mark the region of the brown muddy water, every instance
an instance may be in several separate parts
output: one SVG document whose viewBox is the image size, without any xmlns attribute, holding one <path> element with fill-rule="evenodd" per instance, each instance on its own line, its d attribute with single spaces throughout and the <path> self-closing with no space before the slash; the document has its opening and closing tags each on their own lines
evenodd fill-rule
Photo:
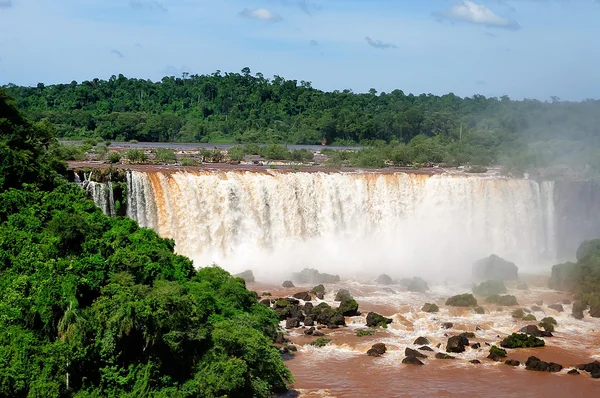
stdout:
<svg viewBox="0 0 600 398">
<path fill-rule="evenodd" d="M 486 313 L 481 315 L 464 308 L 452 308 L 444 305 L 445 299 L 451 295 L 471 291 L 465 286 L 431 286 L 431 291 L 424 293 L 403 292 L 400 286 L 380 286 L 362 281 L 343 281 L 338 284 L 326 285 L 327 292 L 324 301 L 335 307 L 334 294 L 341 288 L 349 289 L 359 304 L 360 316 L 346 318 L 347 327 L 320 330 L 333 342 L 319 349 L 308 344 L 317 338 L 303 335 L 303 328 L 288 330 L 286 337 L 298 346 L 298 352 L 284 358 L 295 379 L 292 390 L 281 397 L 458 397 L 462 396 L 481 397 L 600 397 L 600 379 L 592 379 L 586 371 L 578 375 L 568 375 L 567 371 L 576 365 L 600 359 L 600 319 L 590 317 L 587 313 L 583 320 L 576 320 L 571 315 L 571 304 L 562 304 L 565 311 L 560 313 L 547 307 L 573 298 L 568 294 L 547 289 L 547 276 L 529 276 L 530 289 L 517 291 L 515 283 L 507 283 L 508 293 L 516 296 L 520 306 L 499 308 L 478 298 Z M 521 361 L 519 368 L 486 359 L 490 349 L 485 343 L 498 345 L 503 338 L 526 325 L 539 323 L 513 319 L 511 312 L 517 308 L 529 309 L 536 304 L 542 311 L 532 311 L 538 321 L 547 316 L 553 316 L 559 322 L 553 337 L 545 338 L 546 346 L 541 348 L 508 350 L 507 358 Z M 477 336 L 470 343 L 481 342 L 481 349 L 468 348 L 464 353 L 454 354 L 455 360 L 440 360 L 433 357 L 438 352 L 443 352 L 448 337 L 470 330 Z M 428 337 L 434 352 L 425 352 L 424 366 L 406 365 L 401 363 L 406 347 L 417 349 L 413 342 L 419 336 Z M 356 331 L 365 327 L 365 318 L 368 311 L 375 311 L 394 320 L 387 329 L 378 329 L 373 336 L 357 337 Z M 299 286 L 289 289 L 267 284 L 249 283 L 247 287 L 260 293 L 269 291 L 275 297 L 285 297 L 301 291 L 309 290 L 312 286 Z M 545 373 L 526 370 L 524 363 L 530 355 L 545 361 L 560 363 L 564 368 L 560 373 Z M 374 343 L 385 343 L 388 351 L 380 358 L 367 357 L 366 352 Z M 426 302 L 436 302 L 440 307 L 440 312 L 435 314 L 421 312 L 420 307 Z M 453 322 L 452 329 L 441 329 L 441 322 Z M 481 364 L 469 363 L 474 359 L 480 360 Z"/>
</svg>

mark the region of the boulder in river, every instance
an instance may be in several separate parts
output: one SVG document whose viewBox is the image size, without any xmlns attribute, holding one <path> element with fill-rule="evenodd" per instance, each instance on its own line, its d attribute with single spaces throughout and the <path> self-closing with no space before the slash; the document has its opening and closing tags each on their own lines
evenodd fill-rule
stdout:
<svg viewBox="0 0 600 398">
<path fill-rule="evenodd" d="M 381 274 L 375 281 L 375 283 L 383 285 L 389 285 L 393 284 L 393 280 L 392 279 L 389 275 L 385 274 Z"/>
<path fill-rule="evenodd" d="M 576 319 L 583 319 L 584 317 L 583 311 L 588 307 L 580 301 L 578 301 L 573 303 L 572 310 L 572 316 Z"/>
<path fill-rule="evenodd" d="M 469 342 L 467 338 L 463 336 L 459 335 L 460 336 L 454 336 L 449 338 L 446 347 L 446 351 L 449 352 L 456 353 L 460 353 L 465 351 L 465 346 L 469 344 Z"/>
<path fill-rule="evenodd" d="M 558 372 L 562 370 L 562 365 L 556 363 L 543 361 L 538 358 L 534 356 L 530 356 L 526 362 L 526 369 L 529 370 L 537 371 L 554 372 Z"/>
<path fill-rule="evenodd" d="M 552 289 L 562 291 L 573 291 L 577 285 L 578 265 L 572 262 L 566 262 L 566 263 L 554 265 L 552 268 L 551 275 L 549 282 L 549 287 Z"/>
<path fill-rule="evenodd" d="M 413 344 L 418 345 L 427 345 L 431 344 L 431 341 L 425 337 L 421 336 L 415 340 Z"/>
<path fill-rule="evenodd" d="M 353 299 L 353 297 L 351 293 L 346 289 L 340 289 L 336 294 L 334 301 L 341 301 Z"/>
<path fill-rule="evenodd" d="M 358 303 L 353 299 L 344 299 L 340 304 L 338 308 L 338 311 L 343 314 L 341 315 L 348 316 L 356 316 L 358 313 Z"/>
<path fill-rule="evenodd" d="M 320 284 L 314 287 L 313 287 L 312 291 L 316 296 L 318 299 L 323 300 L 324 298 L 325 292 L 325 288 L 323 284 Z"/>
<path fill-rule="evenodd" d="M 366 326 L 371 327 L 385 327 L 393 321 L 391 318 L 387 318 L 381 315 L 374 312 L 370 312 L 367 314 L 366 321 Z"/>
<path fill-rule="evenodd" d="M 412 278 L 405 278 L 399 281 L 399 284 L 405 287 L 409 292 L 413 292 L 424 293 L 429 290 L 430 290 L 428 285 L 426 281 L 419 277 L 414 277 Z"/>
<path fill-rule="evenodd" d="M 286 329 L 290 329 L 299 327 L 300 325 L 300 323 L 298 319 L 296 318 L 289 318 L 287 319 L 286 320 Z"/>
<path fill-rule="evenodd" d="M 424 346 L 417 348 L 422 351 L 428 351 L 433 352 L 434 350 L 428 346 Z"/>
<path fill-rule="evenodd" d="M 295 287 L 292 281 L 287 280 L 282 283 L 282 287 L 287 288 L 291 288 Z"/>
<path fill-rule="evenodd" d="M 453 296 L 447 299 L 445 304 L 449 306 L 462 307 L 477 306 L 477 301 L 473 295 L 468 293 L 464 293 L 466 294 L 461 294 Z"/>
<path fill-rule="evenodd" d="M 426 358 L 428 357 L 418 351 L 407 347 L 405 350 L 405 356 L 407 357 Z"/>
<path fill-rule="evenodd" d="M 480 361 L 476 359 L 474 360 L 469 361 L 470 363 L 475 364 L 481 364 L 481 361 Z"/>
<path fill-rule="evenodd" d="M 405 357 L 402 361 L 403 364 L 418 365 L 424 365 L 424 363 L 417 358 L 415 357 Z"/>
<path fill-rule="evenodd" d="M 243 279 L 246 283 L 255 282 L 255 278 L 253 274 L 252 270 L 247 270 L 240 273 L 233 275 L 234 277 L 238 277 Z"/>
<path fill-rule="evenodd" d="M 514 333 L 507 337 L 500 343 L 501 347 L 514 349 L 515 348 L 530 348 L 541 347 L 545 345 L 544 341 L 534 336 L 526 334 Z"/>
<path fill-rule="evenodd" d="M 384 343 L 376 343 L 367 351 L 367 355 L 377 357 L 382 356 L 387 350 L 387 348 Z"/>
<path fill-rule="evenodd" d="M 296 293 L 292 296 L 295 298 L 304 301 L 309 301 L 312 299 L 311 295 L 307 292 L 303 292 Z"/>
<path fill-rule="evenodd" d="M 301 272 L 292 274 L 292 280 L 293 280 L 301 284 L 312 284 L 333 283 L 337 283 L 341 281 L 339 275 L 333 275 L 324 273 L 320 273 L 318 270 L 310 268 L 304 268 Z"/>
<path fill-rule="evenodd" d="M 499 294 L 503 294 L 507 293 L 507 289 L 502 280 L 488 280 L 478 285 L 474 285 L 472 290 L 474 294 L 481 296 L 489 296 Z"/>
<path fill-rule="evenodd" d="M 312 316 L 306 316 L 304 320 L 304 325 L 308 327 L 312 327 L 314 324 L 314 320 Z"/>
<path fill-rule="evenodd" d="M 572 375 L 578 375 L 581 373 L 576 369 L 572 369 L 568 371 L 567 374 Z"/>
<path fill-rule="evenodd" d="M 507 355 L 506 351 L 494 345 L 495 346 L 491 346 L 489 353 L 488 357 L 487 358 L 492 360 L 498 362 L 502 361 Z"/>
<path fill-rule="evenodd" d="M 564 312 L 564 309 L 562 305 L 560 304 L 551 304 L 553 305 L 549 305 L 548 308 L 552 309 L 558 312 Z"/>
<path fill-rule="evenodd" d="M 453 327 L 453 323 L 451 322 L 444 322 L 441 324 L 441 328 L 444 329 L 451 329 Z"/>
<path fill-rule="evenodd" d="M 518 268 L 515 264 L 500 257 L 492 253 L 489 257 L 479 260 L 472 265 L 472 275 L 475 280 L 518 280 Z"/>
<path fill-rule="evenodd" d="M 520 364 L 521 363 L 517 360 L 509 359 L 504 362 L 506 365 L 513 366 L 519 366 Z"/>
<path fill-rule="evenodd" d="M 585 371 L 591 374 L 592 378 L 600 378 L 600 363 L 599 361 L 595 361 L 590 363 L 586 364 L 579 365 L 578 368 L 580 370 Z"/>
<path fill-rule="evenodd" d="M 436 360 L 437 359 L 454 359 L 456 358 L 445 353 L 439 352 L 435 355 Z"/>
<path fill-rule="evenodd" d="M 434 303 L 425 303 L 421 309 L 424 312 L 432 313 L 436 313 L 439 312 L 439 307 Z"/>
<path fill-rule="evenodd" d="M 553 337 L 552 333 L 549 331 L 544 330 L 544 331 L 539 329 L 536 325 L 529 325 L 522 327 L 519 331 L 519 333 L 523 333 L 531 335 L 537 337 Z"/>
<path fill-rule="evenodd" d="M 517 290 L 527 290 L 529 289 L 529 285 L 525 282 L 520 282 L 516 287 Z"/>
</svg>

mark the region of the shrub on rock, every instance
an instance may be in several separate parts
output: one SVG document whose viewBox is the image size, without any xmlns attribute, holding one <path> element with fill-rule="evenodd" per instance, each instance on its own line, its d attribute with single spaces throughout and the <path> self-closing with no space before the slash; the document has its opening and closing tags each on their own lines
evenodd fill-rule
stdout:
<svg viewBox="0 0 600 398">
<path fill-rule="evenodd" d="M 358 303 L 353 299 L 349 299 L 341 302 L 338 308 L 338 310 L 342 315 L 347 316 L 353 316 L 357 315 L 358 305 Z"/>
<path fill-rule="evenodd" d="M 543 340 L 531 335 L 520 333 L 514 333 L 502 340 L 500 345 L 504 348 L 512 348 L 510 349 L 519 348 L 530 348 L 541 347 L 545 345 L 544 339 Z"/>
<path fill-rule="evenodd" d="M 323 347 L 329 344 L 332 340 L 327 338 L 319 337 L 314 341 L 309 344 L 312 346 L 319 347 Z"/>
<path fill-rule="evenodd" d="M 391 318 L 387 318 L 381 315 L 374 312 L 369 312 L 366 318 L 366 326 L 371 327 L 381 327 L 386 328 L 388 324 L 392 323 L 393 320 Z"/>
<path fill-rule="evenodd" d="M 354 299 L 351 293 L 346 289 L 340 289 L 336 294 L 334 301 L 341 301 Z"/>
<path fill-rule="evenodd" d="M 430 313 L 435 313 L 439 312 L 439 307 L 434 303 L 425 303 L 421 309 L 422 311 Z"/>
</svg>

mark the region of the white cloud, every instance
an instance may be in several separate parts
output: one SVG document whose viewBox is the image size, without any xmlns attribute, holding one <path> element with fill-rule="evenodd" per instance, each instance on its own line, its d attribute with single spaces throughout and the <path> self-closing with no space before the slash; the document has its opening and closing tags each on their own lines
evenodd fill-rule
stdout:
<svg viewBox="0 0 600 398">
<path fill-rule="evenodd" d="M 469 0 L 464 0 L 459 3 L 455 4 L 448 9 L 443 11 L 434 13 L 437 18 L 446 20 L 468 22 L 470 23 L 484 25 L 488 27 L 495 27 L 515 30 L 522 28 L 516 21 L 507 19 L 499 16 L 485 6 L 481 5 Z"/>
<path fill-rule="evenodd" d="M 398 48 L 395 44 L 383 42 L 380 40 L 374 40 L 367 36 L 366 38 L 365 36 L 365 41 L 371 46 L 379 49 L 394 48 Z"/>
<path fill-rule="evenodd" d="M 241 15 L 248 18 L 255 19 L 272 22 L 276 22 L 284 19 L 279 15 L 270 11 L 270 10 L 263 8 L 258 8 L 253 10 L 245 9 L 240 12 L 240 16 Z"/>
</svg>

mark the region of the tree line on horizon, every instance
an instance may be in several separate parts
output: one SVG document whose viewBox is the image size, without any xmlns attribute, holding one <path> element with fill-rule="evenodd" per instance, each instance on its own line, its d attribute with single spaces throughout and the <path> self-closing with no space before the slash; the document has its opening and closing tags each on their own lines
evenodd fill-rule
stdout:
<svg viewBox="0 0 600 398">
<path fill-rule="evenodd" d="M 504 96 L 499 98 L 480 95 L 462 98 L 451 93 L 440 96 L 430 94 L 412 95 L 397 89 L 387 93 L 372 89 L 367 93 L 355 93 L 350 90 L 326 92 L 314 88 L 310 82 L 284 79 L 278 75 L 269 80 L 260 73 L 253 75 L 248 67 L 238 73 L 215 73 L 207 75 L 184 75 L 180 77 L 165 77 L 159 82 L 114 75 L 108 80 L 95 79 L 78 83 L 46 85 L 40 83 L 35 87 L 23 87 L 10 84 L 4 87 L 31 121 L 51 123 L 60 139 L 94 138 L 117 141 L 247 143 L 367 145 L 405 145 L 416 139 L 416 146 L 426 146 L 426 152 L 442 152 L 424 158 L 448 159 L 457 164 L 521 163 L 536 167 L 558 161 L 596 168 L 600 130 L 600 101 L 563 102 L 554 97 L 546 102 L 528 99 L 516 101 Z"/>
</svg>

